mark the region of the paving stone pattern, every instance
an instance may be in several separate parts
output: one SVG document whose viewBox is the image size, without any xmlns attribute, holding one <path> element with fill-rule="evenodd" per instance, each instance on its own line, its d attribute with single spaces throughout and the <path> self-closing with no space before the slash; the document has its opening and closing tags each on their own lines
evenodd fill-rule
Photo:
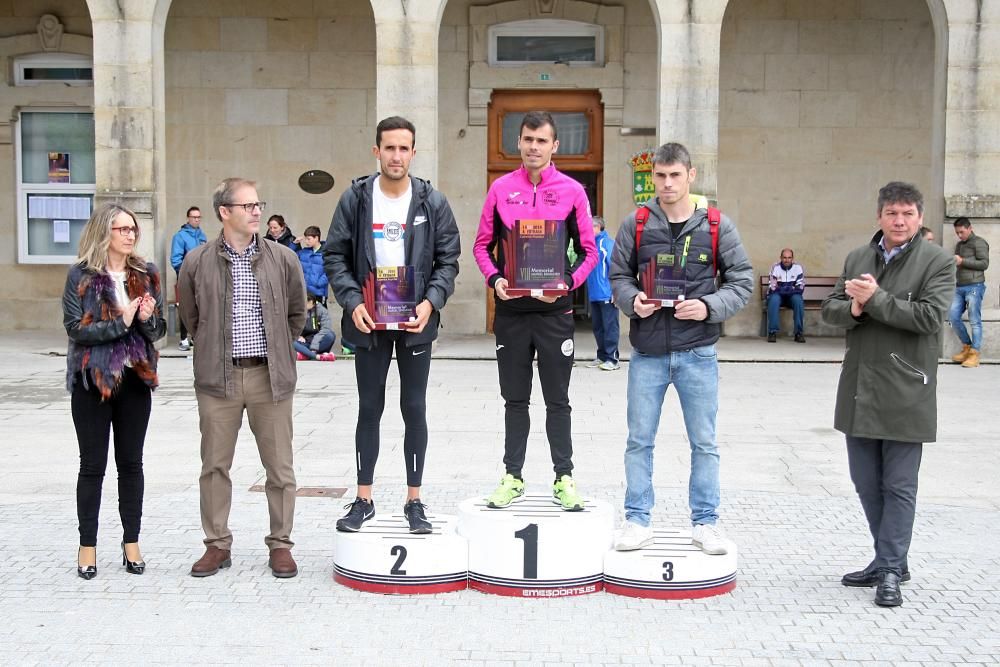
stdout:
<svg viewBox="0 0 1000 667">
<path fill-rule="evenodd" d="M 940 442 L 925 446 L 918 514 L 903 607 L 888 610 L 873 606 L 873 590 L 841 587 L 840 576 L 869 562 L 871 541 L 847 474 L 842 436 L 830 427 L 838 364 L 723 363 L 719 433 L 723 465 L 723 523 L 740 548 L 738 587 L 732 594 L 692 601 L 651 601 L 601 594 L 569 599 L 524 601 L 468 591 L 430 596 L 400 597 L 359 593 L 332 582 L 334 523 L 345 500 L 298 498 L 294 536 L 300 576 L 279 582 L 266 568 L 264 494 L 248 491 L 264 477 L 248 427 L 241 432 L 234 471 L 234 566 L 213 577 L 195 580 L 186 573 L 202 550 L 198 506 L 199 438 L 189 359 L 164 359 L 145 454 L 146 492 L 142 544 L 149 570 L 144 576 L 127 575 L 120 565 L 115 473 L 105 479 L 97 579 L 87 582 L 75 577 L 76 526 L 74 490 L 78 456 L 64 383 L 65 358 L 30 352 L 38 346 L 23 337 L 0 341 L 0 526 L 0 661 L 6 664 L 90 663 L 512 665 L 574 664 L 873 665 L 997 664 L 1000 659 L 1000 611 L 998 569 L 1000 506 L 996 396 L 1000 367 L 942 368 Z M 455 512 L 461 499 L 489 492 L 502 475 L 502 415 L 494 364 L 487 361 L 437 360 L 432 367 L 428 409 L 431 436 L 423 498 L 437 512 Z M 353 491 L 353 432 L 357 406 L 353 362 L 300 363 L 300 388 L 296 396 L 296 469 L 300 486 L 348 486 Z M 624 400 L 628 364 L 619 373 L 575 368 L 572 386 L 576 479 L 585 494 L 611 502 L 619 513 L 623 496 Z M 670 392 L 658 435 L 656 520 L 662 525 L 685 525 L 688 454 L 676 395 Z M 399 511 L 405 493 L 397 381 L 392 367 L 376 489 L 377 511 Z M 546 492 L 551 481 L 540 389 L 536 383 L 526 477 L 530 491 Z"/>
</svg>

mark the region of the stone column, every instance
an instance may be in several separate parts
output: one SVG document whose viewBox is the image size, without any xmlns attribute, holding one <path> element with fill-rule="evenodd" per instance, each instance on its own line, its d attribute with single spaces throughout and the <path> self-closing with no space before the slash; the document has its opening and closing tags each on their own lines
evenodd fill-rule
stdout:
<svg viewBox="0 0 1000 667">
<path fill-rule="evenodd" d="M 160 55 L 155 58 L 154 19 L 157 2 L 120 2 L 116 0 L 87 0 L 93 25 L 96 201 L 117 200 L 135 211 L 143 228 L 139 251 L 163 268 L 167 256 L 155 224 L 162 179 L 157 179 L 156 152 L 162 149 L 162 142 L 157 142 L 157 113 L 162 120 L 162 94 L 158 109 L 154 100 L 155 80 L 162 86 L 162 24 L 159 41 Z M 159 61 L 160 71 L 158 79 L 154 73 L 154 59 Z"/>
<path fill-rule="evenodd" d="M 947 81 L 945 147 L 945 181 L 946 215 L 950 217 L 990 218 L 1000 219 L 1000 95 L 1000 12 L 990 4 L 973 0 L 946 0 L 948 27 Z"/>
<path fill-rule="evenodd" d="M 696 3 L 685 0 L 649 0 L 659 29 L 658 142 L 677 141 L 688 147 L 699 173 L 695 186 L 696 191 L 713 199 L 717 196 L 718 129 L 719 125 L 719 71 L 721 28 L 727 0 L 708 0 Z"/>
<path fill-rule="evenodd" d="M 411 166 L 411 173 L 437 183 L 438 155 L 438 31 L 441 15 L 447 0 L 370 0 L 375 18 L 377 54 L 376 93 L 377 120 L 393 115 L 401 115 L 412 121 L 417 129 L 416 155 Z"/>
</svg>

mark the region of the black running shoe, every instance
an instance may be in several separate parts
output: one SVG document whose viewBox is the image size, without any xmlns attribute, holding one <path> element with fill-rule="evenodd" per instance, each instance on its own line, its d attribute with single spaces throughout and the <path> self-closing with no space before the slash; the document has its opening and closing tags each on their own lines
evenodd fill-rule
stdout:
<svg viewBox="0 0 1000 667">
<path fill-rule="evenodd" d="M 375 508 L 373 500 L 366 500 L 359 497 L 351 503 L 343 507 L 349 509 L 348 513 L 336 522 L 336 530 L 343 532 L 358 532 L 364 523 L 375 516 Z"/>
<path fill-rule="evenodd" d="M 409 524 L 409 532 L 412 534 L 426 534 L 430 533 L 432 529 L 432 525 L 426 518 L 424 511 L 426 505 L 422 504 L 419 499 L 413 499 L 406 502 L 403 509 L 404 514 Z"/>
</svg>

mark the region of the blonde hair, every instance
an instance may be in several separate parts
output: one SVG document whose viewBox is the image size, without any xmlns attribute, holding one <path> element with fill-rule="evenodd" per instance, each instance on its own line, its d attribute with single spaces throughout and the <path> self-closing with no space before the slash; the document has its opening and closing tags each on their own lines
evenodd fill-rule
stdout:
<svg viewBox="0 0 1000 667">
<path fill-rule="evenodd" d="M 93 211 L 81 234 L 78 250 L 78 263 L 90 270 L 97 272 L 103 272 L 107 270 L 108 254 L 112 232 L 112 223 L 119 214 L 124 213 L 131 217 L 136 226 L 135 241 L 137 245 L 142 233 L 135 214 L 129 209 L 117 203 L 105 203 L 97 206 Z M 132 252 L 126 259 L 126 268 L 146 273 L 146 264 L 144 258 Z"/>
</svg>

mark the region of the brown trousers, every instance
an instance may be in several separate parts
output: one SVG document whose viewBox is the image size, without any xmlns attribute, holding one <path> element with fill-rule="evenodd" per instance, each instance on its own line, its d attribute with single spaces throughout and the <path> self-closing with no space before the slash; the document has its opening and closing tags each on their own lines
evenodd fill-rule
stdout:
<svg viewBox="0 0 1000 667">
<path fill-rule="evenodd" d="M 232 484 L 230 476 L 238 435 L 245 410 L 256 441 L 260 458 L 266 473 L 265 491 L 270 519 L 270 532 L 264 541 L 268 548 L 289 548 L 294 544 L 290 539 L 293 522 L 296 493 L 296 482 L 293 466 L 292 442 L 293 430 L 292 398 L 276 402 L 272 398 L 268 366 L 233 368 L 235 392 L 231 398 L 219 398 L 196 391 L 200 419 L 202 468 L 199 480 L 201 517 L 206 545 L 230 550 L 233 539 L 228 524 L 232 499 Z"/>
</svg>

